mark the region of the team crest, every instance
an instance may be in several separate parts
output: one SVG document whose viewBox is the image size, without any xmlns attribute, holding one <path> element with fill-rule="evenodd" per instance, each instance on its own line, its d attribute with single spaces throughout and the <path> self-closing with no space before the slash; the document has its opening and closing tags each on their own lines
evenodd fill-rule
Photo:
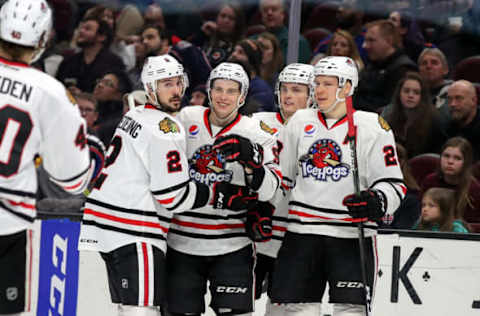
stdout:
<svg viewBox="0 0 480 316">
<path fill-rule="evenodd" d="M 304 178 L 308 177 L 312 177 L 320 181 L 326 181 L 330 178 L 334 181 L 338 181 L 342 178 L 348 176 L 350 168 L 347 164 L 342 163 L 342 154 L 340 146 L 335 141 L 328 139 L 321 139 L 312 144 L 307 153 L 300 158 L 300 164 L 302 171 L 302 175 Z"/>
<path fill-rule="evenodd" d="M 195 151 L 189 161 L 190 169 L 190 177 L 197 182 L 203 183 L 209 185 L 215 182 L 231 182 L 233 172 L 230 170 L 225 170 L 225 158 L 223 154 L 216 150 L 212 150 L 212 145 L 204 145 Z"/>
<path fill-rule="evenodd" d="M 391 128 L 384 118 L 380 116 L 378 116 L 378 121 L 380 125 L 381 128 L 388 132 Z"/>
<path fill-rule="evenodd" d="M 180 131 L 180 130 L 176 122 L 167 117 L 164 118 L 164 119 L 159 122 L 159 128 L 162 132 L 166 134 L 169 133 L 179 133 Z"/>
<path fill-rule="evenodd" d="M 275 128 L 272 128 L 265 123 L 266 122 L 260 121 L 260 126 L 262 130 L 272 135 L 273 135 L 279 131 Z"/>
</svg>

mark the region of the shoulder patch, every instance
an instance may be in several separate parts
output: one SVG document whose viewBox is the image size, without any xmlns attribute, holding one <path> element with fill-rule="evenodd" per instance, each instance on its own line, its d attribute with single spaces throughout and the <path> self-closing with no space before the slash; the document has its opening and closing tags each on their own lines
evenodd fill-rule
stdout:
<svg viewBox="0 0 480 316">
<path fill-rule="evenodd" d="M 278 131 L 274 128 L 269 127 L 266 123 L 261 120 L 260 122 L 260 126 L 262 130 L 272 135 L 276 133 Z"/>
<path fill-rule="evenodd" d="M 380 127 L 386 131 L 390 131 L 391 128 L 387 122 L 383 117 L 379 116 L 378 115 L 378 120 Z"/>
<path fill-rule="evenodd" d="M 66 89 L 65 91 L 66 91 L 67 98 L 68 98 L 70 102 L 74 105 L 77 105 L 77 102 L 75 98 L 71 93 L 70 91 Z"/>
<path fill-rule="evenodd" d="M 159 124 L 159 130 L 166 134 L 169 133 L 179 133 L 180 131 L 178 124 L 169 118 L 167 117 L 166 117 L 160 121 Z"/>
</svg>

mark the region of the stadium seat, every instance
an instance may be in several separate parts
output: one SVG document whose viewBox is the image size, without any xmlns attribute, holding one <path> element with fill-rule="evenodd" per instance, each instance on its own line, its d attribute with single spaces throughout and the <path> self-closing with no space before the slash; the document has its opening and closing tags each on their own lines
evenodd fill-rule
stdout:
<svg viewBox="0 0 480 316">
<path fill-rule="evenodd" d="M 464 79 L 474 83 L 480 83 L 480 78 L 478 75 L 480 72 L 480 55 L 468 57 L 464 59 L 457 63 L 454 69 L 453 75 L 453 79 L 456 80 Z"/>
<path fill-rule="evenodd" d="M 252 25 L 247 28 L 247 37 L 249 37 L 253 35 L 259 34 L 265 31 L 266 31 L 266 27 L 262 24 L 255 24 L 257 25 Z"/>
<path fill-rule="evenodd" d="M 480 233 L 480 223 L 468 223 L 468 224 L 470 227 L 470 232 L 475 233 Z"/>
<path fill-rule="evenodd" d="M 338 9 L 338 2 L 331 1 L 327 2 L 321 3 L 314 7 L 311 13 L 308 17 L 304 27 L 305 31 L 306 30 L 319 27 L 325 28 L 333 32 L 337 26 L 337 20 L 336 16 Z"/>
<path fill-rule="evenodd" d="M 473 174 L 476 179 L 480 182 L 480 161 L 476 161 L 478 162 L 474 163 L 473 168 Z M 478 94 L 478 91 L 477 92 Z"/>
<path fill-rule="evenodd" d="M 320 41 L 321 40 L 325 38 L 327 36 L 331 34 L 331 33 L 332 32 L 325 28 L 319 27 L 311 29 L 310 29 L 304 32 L 303 35 L 309 42 L 312 49 L 314 49 Z"/>
<path fill-rule="evenodd" d="M 439 167 L 440 159 L 440 155 L 433 153 L 428 153 L 424 154 L 421 154 L 417 156 L 411 158 L 407 161 L 411 170 L 412 174 L 419 185 L 421 184 L 427 175 L 435 171 Z"/>
</svg>

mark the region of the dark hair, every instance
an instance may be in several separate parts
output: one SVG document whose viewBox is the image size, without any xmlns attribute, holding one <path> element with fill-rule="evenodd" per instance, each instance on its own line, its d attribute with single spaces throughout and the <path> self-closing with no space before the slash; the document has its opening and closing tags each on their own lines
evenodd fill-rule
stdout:
<svg viewBox="0 0 480 316">
<path fill-rule="evenodd" d="M 414 156 L 421 153 L 426 144 L 427 138 L 431 130 L 433 118 L 435 114 L 436 110 L 432 104 L 429 90 L 420 74 L 416 72 L 407 72 L 403 78 L 398 83 L 392 99 L 392 111 L 386 114 L 385 118 L 393 130 L 396 140 L 405 146 L 410 156 Z M 409 120 L 407 113 L 401 101 L 400 94 L 402 88 L 407 80 L 412 80 L 416 81 L 420 84 L 421 94 L 420 101 L 416 108 L 412 110 L 414 114 Z"/>
<path fill-rule="evenodd" d="M 123 94 L 128 93 L 132 91 L 132 84 L 126 72 L 125 72 L 121 70 L 114 69 L 116 70 L 110 70 L 104 73 L 103 77 L 104 76 L 108 74 L 112 74 L 113 75 L 117 78 L 118 82 L 118 90 Z"/>
<path fill-rule="evenodd" d="M 244 37 L 246 32 L 246 23 L 245 14 L 241 5 L 237 1 L 233 0 L 226 0 L 220 5 L 218 10 L 217 17 L 221 10 L 226 7 L 230 7 L 234 11 L 235 17 L 235 25 L 232 34 L 223 34 L 217 31 L 213 37 L 212 40 L 216 41 L 216 37 L 222 38 L 225 37 L 229 39 L 233 43 L 235 43 Z"/>
<path fill-rule="evenodd" d="M 252 69 L 251 65 L 241 60 L 239 60 L 236 58 L 232 58 L 227 61 L 229 62 L 239 64 L 245 71 L 248 77 L 249 81 L 251 81 L 251 73 Z"/>
<path fill-rule="evenodd" d="M 84 23 L 89 21 L 93 21 L 97 22 L 98 26 L 97 32 L 95 33 L 105 36 L 105 41 L 103 42 L 103 46 L 105 47 L 109 47 L 113 39 L 113 31 L 107 23 L 101 19 L 100 18 L 87 16 L 80 22 Z"/>
<path fill-rule="evenodd" d="M 90 102 L 94 105 L 95 112 L 98 112 L 98 102 L 92 93 L 82 92 L 78 93 L 73 94 L 74 98 L 78 100 L 79 99 L 86 100 Z"/>
<path fill-rule="evenodd" d="M 156 24 L 145 24 L 141 30 L 140 35 L 144 33 L 146 30 L 151 28 L 156 30 L 157 31 L 160 38 L 161 39 L 167 39 L 169 40 L 169 44 L 171 44 L 171 39 L 169 35 L 170 34 L 169 32 L 158 25 Z"/>
<path fill-rule="evenodd" d="M 403 175 L 405 184 L 408 189 L 420 191 L 420 187 L 414 177 L 410 169 L 408 162 L 408 153 L 405 147 L 404 146 L 397 142 L 396 145 L 397 156 L 399 161 L 401 170 Z"/>
<path fill-rule="evenodd" d="M 263 38 L 271 42 L 273 47 L 273 53 L 272 60 L 269 64 L 265 65 L 262 64 L 260 76 L 267 82 L 272 82 L 275 78 L 274 79 L 275 74 L 278 74 L 282 69 L 284 63 L 283 54 L 280 44 L 276 36 L 269 32 L 263 32 L 257 36 L 259 38 Z M 262 44 L 258 40 L 258 43 L 263 50 Z"/>
<path fill-rule="evenodd" d="M 453 231 L 453 222 L 456 218 L 455 213 L 455 195 L 454 191 L 450 189 L 433 187 L 427 190 L 423 195 L 422 199 L 426 197 L 430 197 L 435 204 L 437 204 L 440 212 L 440 219 L 436 222 L 427 222 L 421 221 L 417 229 L 430 229 L 435 225 L 433 224 L 438 224 L 440 231 Z"/>
<path fill-rule="evenodd" d="M 260 69 L 262 58 L 262 53 L 261 49 L 259 45 L 255 40 L 249 39 L 243 39 L 235 45 L 239 45 L 244 51 L 248 58 L 248 62 L 253 70 L 254 72 L 255 70 L 256 75 L 260 75 Z"/>
</svg>

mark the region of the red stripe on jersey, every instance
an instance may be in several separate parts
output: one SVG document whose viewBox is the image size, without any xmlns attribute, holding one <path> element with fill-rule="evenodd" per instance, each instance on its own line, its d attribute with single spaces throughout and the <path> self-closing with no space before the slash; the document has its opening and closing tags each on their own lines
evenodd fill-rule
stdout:
<svg viewBox="0 0 480 316">
<path fill-rule="evenodd" d="M 240 120 L 242 116 L 241 114 L 237 114 L 237 116 L 234 121 L 229 124 L 228 126 L 223 128 L 216 136 L 217 137 L 223 135 L 233 128 Z"/>
<path fill-rule="evenodd" d="M 70 186 L 64 186 L 62 187 L 66 190 L 70 190 L 74 189 L 78 187 L 82 184 L 84 180 L 82 178 L 82 180 L 77 183 L 77 184 Z"/>
<path fill-rule="evenodd" d="M 404 185 L 400 185 L 400 187 L 402 190 L 402 191 L 404 194 L 405 195 L 407 191 L 407 187 Z"/>
<path fill-rule="evenodd" d="M 337 220 L 355 223 L 362 222 L 364 222 L 368 220 L 367 218 L 360 218 L 356 219 L 348 217 L 349 218 L 332 218 L 323 216 L 308 214 L 308 213 L 292 210 L 290 208 L 289 213 L 289 214 L 296 215 L 301 217 L 312 218 L 316 218 L 328 220 Z"/>
<path fill-rule="evenodd" d="M 284 121 L 283 117 L 282 117 L 280 112 L 277 112 L 276 115 L 277 120 L 283 125 L 284 125 Z"/>
<path fill-rule="evenodd" d="M 9 200 L 8 199 L 9 204 L 10 204 L 14 206 L 20 206 L 24 208 L 34 210 L 35 208 L 35 206 L 34 205 L 21 202 L 17 202 Z"/>
<path fill-rule="evenodd" d="M 209 120 L 209 117 L 210 109 L 206 109 L 204 112 L 204 123 L 206 127 L 209 134 L 213 137 L 211 128 Z"/>
<path fill-rule="evenodd" d="M 176 197 L 173 197 L 171 198 L 160 200 L 157 199 L 157 201 L 161 204 L 169 204 L 173 202 L 175 198 Z"/>
<path fill-rule="evenodd" d="M 202 224 L 183 221 L 173 218 L 172 223 L 182 226 L 196 228 L 214 230 L 220 229 L 224 229 L 243 228 L 245 225 L 243 223 L 235 224 Z"/>
<path fill-rule="evenodd" d="M 275 226 L 274 224 L 273 229 L 273 230 L 285 232 L 287 231 L 286 227 L 279 226 Z"/>
<path fill-rule="evenodd" d="M 275 168 L 272 169 L 275 174 L 279 177 L 280 181 L 284 180 L 283 179 L 283 175 L 281 171 Z"/>
<path fill-rule="evenodd" d="M 149 287 L 149 275 L 148 256 L 146 247 L 146 243 L 142 242 L 142 246 L 144 269 L 144 306 L 148 306 L 148 302 L 149 292 L 148 293 Z"/>
<path fill-rule="evenodd" d="M 1 62 L 8 65 L 22 67 L 29 68 L 30 66 L 28 64 L 20 62 L 11 61 L 4 58 L 0 57 L 0 62 Z"/>
<path fill-rule="evenodd" d="M 85 208 L 84 213 L 86 214 L 90 214 L 97 217 L 106 219 L 130 225 L 144 226 L 147 227 L 158 228 L 165 232 L 166 233 L 168 232 L 168 228 L 166 228 L 157 223 L 128 219 L 115 216 L 103 213 L 87 208 Z"/>
</svg>

